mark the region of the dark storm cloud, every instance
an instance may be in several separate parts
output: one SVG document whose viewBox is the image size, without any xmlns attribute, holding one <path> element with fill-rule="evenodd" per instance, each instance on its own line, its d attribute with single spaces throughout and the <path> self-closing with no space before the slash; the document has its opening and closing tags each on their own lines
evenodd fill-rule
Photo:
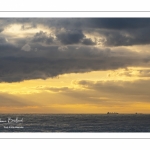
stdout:
<svg viewBox="0 0 150 150">
<path fill-rule="evenodd" d="M 0 45 L 8 44 L 7 43 L 7 42 L 5 38 L 4 37 L 0 37 Z"/>
<path fill-rule="evenodd" d="M 135 45 L 150 44 L 150 19 L 148 18 L 95 18 L 83 19 L 79 18 L 81 19 L 76 19 L 73 21 L 73 19 L 67 20 L 66 22 L 61 19 L 60 20 L 59 26 L 60 26 L 62 22 L 62 28 L 72 28 L 68 26 L 70 25 L 73 28 L 79 30 L 80 28 L 80 33 L 82 32 L 83 34 L 83 31 L 92 33 L 94 31 L 98 32 L 105 37 L 106 40 L 105 41 L 103 44 L 107 46 L 122 46 Z M 72 35 L 68 33 L 67 35 L 67 33 L 62 35 L 65 37 L 64 42 L 62 41 L 63 44 L 74 44 L 73 39 L 72 43 L 69 39 L 71 36 Z M 75 37 L 77 37 L 79 38 L 76 38 L 75 43 L 79 43 L 79 39 L 80 41 L 82 37 L 83 39 L 83 35 L 78 33 Z M 94 44 L 95 43 L 88 39 L 83 40 L 83 44 L 87 44 L 94 45 Z M 75 20 L 77 21 L 79 25 L 75 27 L 71 22 L 75 22 Z M 60 39 L 61 41 L 62 37 L 60 33 L 61 38 Z M 59 21 L 58 19 L 56 22 Z M 56 25 L 57 27 L 57 22 Z"/>
<path fill-rule="evenodd" d="M 105 37 L 106 40 L 103 44 L 107 46 L 122 46 L 133 45 L 146 44 L 150 44 L 150 19 L 148 18 L 56 18 L 58 19 L 52 18 L 8 18 L 6 19 L 0 19 L 0 24 L 3 31 L 5 26 L 13 24 L 18 23 L 22 24 L 22 29 L 25 30 L 32 28 L 37 28 L 37 25 L 40 24 L 47 26 L 56 30 L 56 36 L 60 42 L 67 45 L 70 44 L 78 44 L 82 40 L 84 45 L 94 45 L 94 42 L 89 39 L 88 38 L 83 40 L 84 37 L 84 32 L 90 32 L 92 35 L 92 32 L 98 32 Z M 64 33 L 63 31 L 62 33 L 61 29 L 65 29 Z M 51 43 L 51 41 L 53 39 L 49 39 Z"/>
<path fill-rule="evenodd" d="M 149 57 L 145 62 L 145 57 L 141 57 L 137 52 L 131 52 L 127 50 L 123 53 L 116 52 L 110 49 L 100 49 L 87 46 L 82 46 L 78 49 L 74 46 L 70 46 L 64 51 L 59 50 L 59 47 L 53 46 L 45 47 L 40 46 L 40 50 L 34 51 L 33 50 L 29 51 L 21 51 L 17 49 L 11 50 L 5 50 L 6 53 L 0 51 L 0 58 L 0 82 L 14 82 L 26 80 L 31 79 L 46 79 L 50 77 L 54 77 L 66 73 L 79 73 L 100 70 L 108 70 L 112 69 L 125 68 L 129 66 L 144 65 L 149 65 Z M 11 55 L 12 52 L 12 57 Z"/>
<path fill-rule="evenodd" d="M 117 30 L 124 29 L 135 29 L 149 27 L 150 25 L 150 19 L 148 18 L 13 18 L 14 19 L 10 18 L 6 19 L 0 19 L 3 20 L 5 24 L 16 23 L 31 23 L 36 27 L 35 25 L 39 24 L 43 24 L 52 27 L 56 27 L 70 28 L 94 28 L 109 29 L 113 29 Z"/>
<path fill-rule="evenodd" d="M 1 32 L 5 29 L 0 28 L 0 32 Z"/>
<path fill-rule="evenodd" d="M 123 18 L 78 18 L 63 18 L 59 19 L 40 18 L 8 18 L 6 19 L 0 19 L 0 23 L 2 30 L 0 34 L 0 82 L 13 82 L 25 80 L 30 79 L 36 79 L 40 78 L 44 79 L 57 76 L 61 74 L 68 73 L 73 73 L 86 72 L 100 70 L 112 70 L 120 68 L 124 68 L 130 66 L 149 66 L 150 62 L 150 56 L 147 54 L 135 52 L 130 50 L 126 48 L 118 48 L 118 51 L 114 48 L 107 48 L 104 46 L 100 48 L 94 47 L 97 43 L 96 39 L 93 41 L 95 34 L 102 38 L 102 44 L 108 46 L 120 46 L 144 44 L 150 44 L 150 18 L 143 19 Z M 29 37 L 22 36 L 8 35 L 4 32 L 6 27 L 13 24 L 17 24 L 21 24 L 21 31 L 25 32 L 27 30 L 33 28 L 37 28 L 37 25 L 43 25 L 47 27 L 53 28 L 50 32 L 46 32 L 41 30 L 36 33 L 32 33 Z M 92 35 L 92 38 L 89 38 L 88 35 Z"/>
<path fill-rule="evenodd" d="M 85 38 L 87 39 L 83 39 L 82 44 L 87 45 L 95 45 L 97 44 L 90 39 L 91 38 Z"/>
<path fill-rule="evenodd" d="M 63 31 L 57 34 L 56 33 L 56 38 L 57 36 L 58 40 L 60 40 L 62 44 L 75 44 L 80 43 L 80 42 L 84 37 L 84 35 L 81 30 L 69 30 L 67 31 Z"/>
<path fill-rule="evenodd" d="M 59 41 L 63 44 L 67 45 L 72 44 L 76 44 L 91 45 L 96 45 L 96 43 L 91 40 L 93 39 L 87 38 L 86 37 L 82 32 L 81 30 L 67 30 L 65 31 L 61 31 L 57 33 L 59 34 L 56 34 L 56 36 L 58 40 Z"/>
<path fill-rule="evenodd" d="M 49 35 L 45 32 L 41 31 L 37 33 L 36 33 L 33 38 L 32 41 L 33 42 L 40 43 L 44 43 L 49 44 L 53 43 L 54 38 L 50 35 Z"/>
<path fill-rule="evenodd" d="M 136 29 L 148 27 L 150 26 L 150 19 L 148 18 L 90 18 L 88 19 L 84 19 L 84 25 L 88 27 L 96 28 L 111 29 L 119 30 L 124 29 Z"/>
<path fill-rule="evenodd" d="M 73 27 L 74 29 L 81 28 L 93 28 L 110 29 L 114 29 L 118 30 L 125 29 L 136 29 L 148 27 L 150 26 L 150 19 L 148 18 L 1 18 L 0 21 L 1 25 L 4 26 L 9 25 L 7 24 L 21 23 L 23 28 L 24 24 L 29 23 L 34 27 L 36 28 L 37 26 L 35 25 L 40 24 L 46 25 L 52 27 L 72 28 Z"/>
<path fill-rule="evenodd" d="M 111 30 L 111 31 L 109 30 L 99 31 L 99 34 L 103 36 L 105 40 L 102 41 L 104 41 L 103 44 L 107 46 L 122 46 L 139 45 L 150 44 L 150 28 L 144 28 L 140 29 L 136 29 L 128 30 L 130 29 L 126 30 Z"/>
<path fill-rule="evenodd" d="M 0 60 L 2 56 L 3 57 L 10 57 L 8 56 L 13 57 L 19 55 L 19 53 L 21 53 L 20 49 L 21 51 L 21 49 L 12 44 L 11 44 L 5 41 L 7 40 L 3 39 L 0 39 L 1 43 L 0 44 Z"/>
</svg>

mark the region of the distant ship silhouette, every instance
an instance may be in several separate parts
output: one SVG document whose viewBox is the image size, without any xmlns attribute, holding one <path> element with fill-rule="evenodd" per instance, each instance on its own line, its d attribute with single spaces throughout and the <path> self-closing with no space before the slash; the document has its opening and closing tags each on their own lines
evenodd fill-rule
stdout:
<svg viewBox="0 0 150 150">
<path fill-rule="evenodd" d="M 116 112 L 107 112 L 107 114 L 119 114 Z"/>
<path fill-rule="evenodd" d="M 138 112 L 134 113 L 137 115 L 138 114 L 144 114 L 142 113 L 136 113 Z"/>
</svg>

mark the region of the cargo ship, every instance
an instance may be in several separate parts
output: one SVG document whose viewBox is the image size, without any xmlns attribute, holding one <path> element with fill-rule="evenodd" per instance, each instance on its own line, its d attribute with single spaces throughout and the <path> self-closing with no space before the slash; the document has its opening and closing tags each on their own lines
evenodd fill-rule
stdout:
<svg viewBox="0 0 150 150">
<path fill-rule="evenodd" d="M 116 112 L 107 112 L 107 114 L 119 114 Z"/>
</svg>

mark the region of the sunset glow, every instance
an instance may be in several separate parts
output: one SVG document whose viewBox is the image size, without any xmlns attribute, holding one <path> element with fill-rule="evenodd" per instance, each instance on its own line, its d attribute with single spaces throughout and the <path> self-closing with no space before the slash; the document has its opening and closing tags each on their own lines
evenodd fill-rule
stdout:
<svg viewBox="0 0 150 150">
<path fill-rule="evenodd" d="M 113 112 L 126 113 L 133 113 L 137 112 L 144 113 L 150 113 L 150 31 L 150 19 L 120 18 L 64 18 L 14 18 L 0 19 L 0 105 L 0 113 L 39 113 L 66 114 L 70 113 L 77 114 L 81 113 L 88 114 Z"/>
</svg>

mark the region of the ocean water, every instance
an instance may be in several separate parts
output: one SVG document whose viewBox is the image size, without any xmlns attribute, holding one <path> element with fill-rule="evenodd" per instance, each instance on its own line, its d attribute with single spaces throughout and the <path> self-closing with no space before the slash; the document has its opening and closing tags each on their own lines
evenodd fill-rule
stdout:
<svg viewBox="0 0 150 150">
<path fill-rule="evenodd" d="M 129 115 L 121 114 L 116 115 L 114 114 L 109 115 L 105 114 L 79 114 L 75 115 L 71 114 L 40 114 L 27 114 L 21 115 L 11 114 L 0 114 L 0 132 L 150 132 L 150 115 L 148 114 L 136 114 L 138 115 L 133 114 Z M 23 122 L 14 122 L 11 120 L 17 120 L 16 118 L 17 116 L 20 121 L 23 117 Z M 9 117 L 10 117 L 11 121 L 7 122 Z"/>
</svg>

